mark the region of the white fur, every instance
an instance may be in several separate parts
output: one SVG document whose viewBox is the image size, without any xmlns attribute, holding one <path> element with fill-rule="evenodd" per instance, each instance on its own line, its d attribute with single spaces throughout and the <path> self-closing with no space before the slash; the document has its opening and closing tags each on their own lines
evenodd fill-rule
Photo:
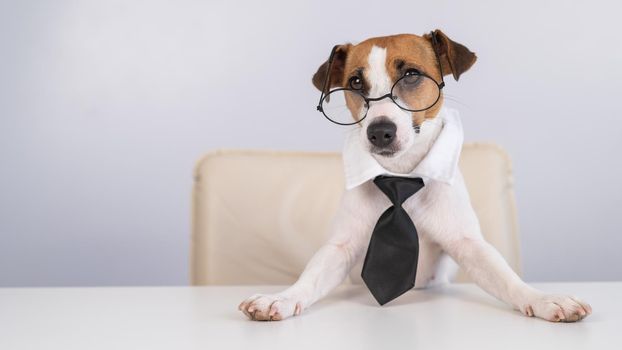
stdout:
<svg viewBox="0 0 622 350">
<path fill-rule="evenodd" d="M 401 109 L 388 98 L 382 100 L 371 102 L 367 115 L 361 124 L 362 139 L 367 139 L 366 134 L 367 127 L 379 117 L 383 117 L 395 123 L 397 127 L 396 137 L 395 141 L 399 148 L 396 156 L 403 154 L 405 150 L 411 147 L 413 142 L 412 121 L 410 113 Z M 373 98 L 383 96 L 390 92 L 392 86 L 392 82 L 386 69 L 386 49 L 375 46 L 372 46 L 368 59 L 368 66 L 365 72 L 366 77 L 368 81 L 373 82 L 370 89 L 369 96 Z"/>
<path fill-rule="evenodd" d="M 546 294 L 527 285 L 515 274 L 502 257 L 490 244 L 483 240 L 478 220 L 472 207 L 462 176 L 459 171 L 452 185 L 439 181 L 429 181 L 423 189 L 404 203 L 403 207 L 410 215 L 418 230 L 420 241 L 420 253 L 415 287 L 419 288 L 450 280 L 457 267 L 451 260 L 457 262 L 477 284 L 489 293 L 529 316 L 535 316 L 554 321 L 573 321 L 580 320 L 591 312 L 590 306 L 574 297 Z M 240 309 L 253 320 L 280 320 L 299 313 L 327 294 L 343 281 L 353 266 L 361 261 L 366 251 L 370 236 L 377 219 L 391 204 L 385 195 L 370 181 L 345 192 L 331 229 L 330 239 L 312 258 L 296 283 L 281 293 L 270 295 L 257 294 L 241 302 Z M 414 134 L 410 115 L 386 99 L 372 104 L 361 128 L 363 134 L 371 121 L 381 116 L 387 117 L 397 125 L 400 150 L 394 157 L 374 156 L 384 168 L 395 173 L 409 173 L 423 159 L 438 136 L 441 126 L 435 121 L 426 122 L 422 125 L 420 134 Z M 386 49 L 373 46 L 369 55 L 367 77 L 372 83 L 371 96 L 377 97 L 388 93 L 392 83 L 385 69 Z"/>
</svg>

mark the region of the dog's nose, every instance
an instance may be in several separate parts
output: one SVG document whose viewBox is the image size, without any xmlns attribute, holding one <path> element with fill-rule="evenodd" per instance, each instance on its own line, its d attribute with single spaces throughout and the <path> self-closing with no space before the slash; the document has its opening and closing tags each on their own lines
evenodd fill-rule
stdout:
<svg viewBox="0 0 622 350">
<path fill-rule="evenodd" d="M 389 146 L 395 138 L 397 127 L 393 122 L 385 120 L 379 120 L 381 121 L 374 122 L 369 125 L 367 129 L 367 136 L 369 141 L 375 146 L 382 148 Z"/>
</svg>

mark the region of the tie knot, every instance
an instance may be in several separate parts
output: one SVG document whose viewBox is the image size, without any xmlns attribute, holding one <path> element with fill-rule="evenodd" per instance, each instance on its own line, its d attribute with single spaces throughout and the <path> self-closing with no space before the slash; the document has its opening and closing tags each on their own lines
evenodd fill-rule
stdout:
<svg viewBox="0 0 622 350">
<path fill-rule="evenodd" d="M 401 206 L 403 202 L 413 195 L 422 188 L 424 187 L 424 181 L 420 178 L 412 178 L 388 176 L 380 175 L 373 180 L 376 185 L 390 200 L 394 206 Z"/>
</svg>

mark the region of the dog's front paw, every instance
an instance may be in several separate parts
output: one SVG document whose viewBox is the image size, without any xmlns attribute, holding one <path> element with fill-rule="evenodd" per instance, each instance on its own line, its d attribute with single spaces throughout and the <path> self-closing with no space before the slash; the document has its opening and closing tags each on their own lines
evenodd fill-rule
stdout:
<svg viewBox="0 0 622 350">
<path fill-rule="evenodd" d="M 577 298 L 569 296 L 552 294 L 543 294 L 534 298 L 520 309 L 527 316 L 535 316 L 553 322 L 576 322 L 588 316 L 592 311 L 591 306 Z"/>
<path fill-rule="evenodd" d="M 267 295 L 261 294 L 255 294 L 241 303 L 238 308 L 252 320 L 263 321 L 277 321 L 282 320 L 294 315 L 299 315 L 302 311 L 302 303 L 294 298 L 278 294 Z"/>
</svg>

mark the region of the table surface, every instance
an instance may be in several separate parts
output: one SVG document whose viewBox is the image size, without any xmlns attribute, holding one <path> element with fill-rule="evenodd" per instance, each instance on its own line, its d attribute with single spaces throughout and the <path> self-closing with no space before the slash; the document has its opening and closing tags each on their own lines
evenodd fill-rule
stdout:
<svg viewBox="0 0 622 350">
<path fill-rule="evenodd" d="M 609 348 L 622 349 L 622 302 L 622 282 L 598 283 L 551 283 L 534 285 L 546 291 L 574 294 L 591 303 L 594 313 L 582 322 L 570 324 L 546 322 L 538 319 L 525 317 L 489 296 L 474 285 L 456 284 L 409 292 L 383 307 L 378 306 L 364 286 L 343 286 L 298 316 L 279 322 L 256 322 L 248 320 L 237 308 L 240 301 L 254 293 L 276 292 L 284 288 L 279 286 L 146 287 L 58 288 L 0 288 L 0 349 L 218 349 L 264 349 L 386 349 L 390 346 L 408 345 L 413 349 L 602 349 Z"/>
</svg>

